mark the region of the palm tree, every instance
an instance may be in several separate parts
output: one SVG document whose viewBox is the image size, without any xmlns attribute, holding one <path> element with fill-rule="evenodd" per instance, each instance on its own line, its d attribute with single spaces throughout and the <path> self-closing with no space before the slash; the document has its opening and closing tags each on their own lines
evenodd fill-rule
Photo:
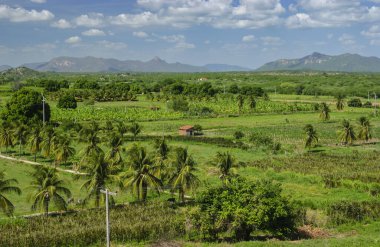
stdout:
<svg viewBox="0 0 380 247">
<path fill-rule="evenodd" d="M 124 135 L 128 130 L 127 126 L 125 126 L 125 125 L 122 121 L 118 121 L 116 127 L 117 131 L 122 138 Z"/>
<path fill-rule="evenodd" d="M 137 146 L 135 143 L 129 151 L 129 170 L 120 174 L 119 178 L 121 182 L 121 187 L 126 188 L 130 188 L 135 195 L 137 195 L 138 200 L 146 201 L 148 188 L 154 189 L 159 193 L 162 188 L 162 183 L 160 179 L 154 175 L 155 168 L 154 164 L 152 160 L 148 155 L 146 149 L 143 147 Z"/>
<path fill-rule="evenodd" d="M 3 171 L 0 171 L 0 210 L 4 212 L 5 214 L 9 216 L 13 215 L 13 214 L 15 207 L 10 200 L 5 197 L 4 193 L 16 193 L 19 195 L 21 194 L 21 190 L 18 186 L 13 186 L 13 184 L 17 184 L 19 182 L 15 179 L 5 179 L 5 175 Z"/>
<path fill-rule="evenodd" d="M 309 148 L 313 146 L 314 143 L 315 145 L 319 141 L 317 133 L 313 126 L 311 124 L 307 124 L 306 126 L 305 124 L 304 130 L 306 135 L 305 148 Z"/>
<path fill-rule="evenodd" d="M 219 152 L 218 152 L 215 157 L 213 161 L 213 164 L 218 168 L 220 176 L 219 177 L 226 186 L 230 181 L 232 177 L 236 174 L 236 169 L 234 168 L 238 167 L 233 156 L 228 152 L 223 153 Z"/>
<path fill-rule="evenodd" d="M 157 138 L 159 139 L 155 139 L 154 143 L 155 155 L 155 175 L 162 181 L 166 180 L 168 176 L 168 168 L 167 164 L 168 156 L 170 149 L 166 142 L 165 138 Z"/>
<path fill-rule="evenodd" d="M 7 152 L 9 146 L 13 147 L 13 142 L 12 137 L 13 135 L 11 125 L 7 122 L 3 122 L 0 127 L 0 144 L 1 146 L 5 146 Z"/>
<path fill-rule="evenodd" d="M 249 106 L 251 110 L 255 109 L 256 107 L 256 101 L 252 95 L 250 95 L 249 100 Z"/>
<path fill-rule="evenodd" d="M 239 94 L 237 97 L 237 101 L 238 105 L 239 113 L 241 112 L 244 105 L 244 100 L 243 96 Z"/>
<path fill-rule="evenodd" d="M 104 194 L 101 193 L 100 190 L 105 189 L 107 184 L 111 181 L 112 175 L 116 174 L 119 170 L 115 167 L 110 165 L 110 164 L 105 158 L 104 153 L 98 153 L 100 154 L 91 156 L 87 163 L 83 164 L 83 170 L 88 174 L 87 179 L 83 184 L 81 188 L 87 188 L 88 194 L 86 200 L 91 198 L 95 198 L 95 206 L 99 208 L 101 199 L 104 201 Z"/>
<path fill-rule="evenodd" d="M 141 126 L 136 122 L 132 122 L 131 126 L 130 126 L 129 130 L 132 134 L 134 138 L 134 142 L 136 140 L 136 136 L 141 132 Z"/>
<path fill-rule="evenodd" d="M 45 127 L 44 125 L 42 132 L 43 132 L 41 145 L 42 153 L 45 157 L 49 157 L 51 154 L 52 148 L 54 145 L 54 139 L 56 135 L 54 128 L 50 125 L 46 125 Z"/>
<path fill-rule="evenodd" d="M 84 127 L 80 132 L 80 141 L 81 141 L 88 144 L 86 145 L 82 151 L 83 152 L 83 156 L 81 160 L 82 165 L 85 161 L 91 157 L 96 156 L 99 154 L 103 154 L 103 150 L 97 145 L 100 143 L 100 138 L 98 137 L 99 127 L 96 122 L 92 122 L 89 127 Z"/>
<path fill-rule="evenodd" d="M 27 141 L 27 126 L 21 123 L 17 123 L 15 127 L 14 133 L 14 138 L 15 138 L 19 145 L 19 154 L 21 157 L 22 149 L 23 145 L 25 145 Z"/>
<path fill-rule="evenodd" d="M 320 104 L 320 118 L 324 121 L 326 121 L 330 119 L 330 110 L 328 105 L 324 102 Z"/>
<path fill-rule="evenodd" d="M 55 165 L 60 164 L 62 162 L 66 163 L 68 159 L 74 155 L 75 154 L 75 150 L 76 149 L 71 146 L 71 138 L 66 134 L 62 135 L 56 136 L 53 147 L 53 151 L 55 158 Z"/>
<path fill-rule="evenodd" d="M 359 120 L 359 125 L 360 123 L 359 129 L 359 133 L 358 135 L 359 139 L 364 140 L 367 142 L 368 142 L 368 140 L 372 138 L 371 131 L 371 127 L 369 119 L 365 117 L 360 117 Z"/>
<path fill-rule="evenodd" d="M 170 179 L 170 183 L 173 190 L 178 190 L 179 198 L 180 202 L 185 202 L 185 195 L 186 191 L 191 191 L 195 189 L 199 184 L 199 180 L 194 173 L 198 170 L 195 167 L 196 163 L 193 159 L 191 155 L 188 154 L 188 149 L 180 147 L 175 150 L 174 156 L 171 162 L 172 166 L 174 169 L 173 173 Z"/>
<path fill-rule="evenodd" d="M 351 144 L 352 144 L 355 139 L 356 141 L 356 137 L 353 126 L 351 125 L 349 121 L 344 119 L 342 123 L 342 130 L 341 130 L 339 135 L 339 139 L 344 145 Z"/>
<path fill-rule="evenodd" d="M 109 141 L 108 145 L 111 149 L 106 153 L 106 157 L 105 157 L 111 164 L 112 165 L 117 165 L 121 164 L 123 160 L 122 159 L 121 151 L 122 151 L 123 140 L 121 136 L 117 133 L 113 133 L 110 138 Z"/>
<path fill-rule="evenodd" d="M 344 106 L 344 96 L 342 95 L 338 95 L 336 98 L 337 102 L 336 103 L 337 110 L 343 110 Z"/>
<path fill-rule="evenodd" d="M 71 191 L 65 186 L 65 182 L 59 178 L 56 169 L 48 167 L 40 166 L 36 168 L 34 173 L 32 173 L 33 180 L 30 187 L 33 191 L 30 196 L 33 202 L 32 206 L 32 210 L 42 209 L 45 213 L 46 217 L 48 215 L 50 203 L 52 201 L 59 210 L 67 210 L 67 204 L 64 195 L 68 198 L 71 197 Z"/>
<path fill-rule="evenodd" d="M 34 160 L 36 163 L 36 159 L 37 153 L 41 151 L 41 144 L 43 140 L 41 133 L 41 127 L 38 125 L 36 125 L 32 130 L 29 137 L 29 147 L 31 152 L 34 153 Z"/>
</svg>

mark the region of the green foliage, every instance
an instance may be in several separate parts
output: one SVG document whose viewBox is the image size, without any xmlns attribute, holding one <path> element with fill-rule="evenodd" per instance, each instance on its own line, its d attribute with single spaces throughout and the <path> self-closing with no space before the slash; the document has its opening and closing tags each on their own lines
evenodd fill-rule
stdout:
<svg viewBox="0 0 380 247">
<path fill-rule="evenodd" d="M 1 116 L 3 120 L 12 122 L 17 121 L 24 123 L 29 123 L 37 121 L 43 121 L 43 110 L 42 95 L 36 91 L 24 89 L 21 89 L 13 94 L 10 100 L 6 104 L 2 111 Z M 48 122 L 50 118 L 50 109 L 49 105 L 45 101 L 45 118 Z"/>
<path fill-rule="evenodd" d="M 364 220 L 372 220 L 380 218 L 380 203 L 376 201 L 372 201 L 354 202 L 345 200 L 343 201 L 337 202 L 331 205 L 327 209 L 327 214 L 329 217 L 330 224 L 337 225 L 343 224 L 347 223 L 360 222 Z"/>
<path fill-rule="evenodd" d="M 63 94 L 59 99 L 57 105 L 58 108 L 69 109 L 76 109 L 77 107 L 77 102 L 73 94 L 69 93 L 65 93 L 67 94 Z"/>
<path fill-rule="evenodd" d="M 314 143 L 315 145 L 319 141 L 317 133 L 313 126 L 311 124 L 307 124 L 304 128 L 304 129 L 306 136 L 305 147 L 308 148 L 312 147 Z"/>
<path fill-rule="evenodd" d="M 319 108 L 320 112 L 320 116 L 319 114 L 321 120 L 326 121 L 330 119 L 330 113 L 331 111 L 328 105 L 324 102 L 322 103 L 321 103 Z"/>
<path fill-rule="evenodd" d="M 5 195 L 7 193 L 16 193 L 20 195 L 22 190 L 18 187 L 14 185 L 19 183 L 16 179 L 5 179 L 5 173 L 2 171 L 0 171 L 0 210 L 4 213 L 9 216 L 13 215 L 14 209 L 15 211 L 15 207 L 13 204 Z"/>
<path fill-rule="evenodd" d="M 366 117 L 360 117 L 359 120 L 359 129 L 358 138 L 361 140 L 370 141 L 368 140 L 372 138 L 372 131 L 370 122 L 368 118 Z"/>
<path fill-rule="evenodd" d="M 346 145 L 349 144 L 351 145 L 356 139 L 356 135 L 353 127 L 348 120 L 344 119 L 342 122 L 342 126 L 340 131 L 339 132 L 339 140 L 342 144 Z"/>
<path fill-rule="evenodd" d="M 187 112 L 189 109 L 189 104 L 185 99 L 177 97 L 178 98 L 174 98 L 167 103 L 168 110 L 169 109 L 175 111 L 183 112 Z"/>
<path fill-rule="evenodd" d="M 241 131 L 235 131 L 234 134 L 233 133 L 235 139 L 239 140 L 243 138 L 244 138 L 245 134 Z"/>
<path fill-rule="evenodd" d="M 296 218 L 294 209 L 291 205 L 285 198 L 281 196 L 281 189 L 279 184 L 274 184 L 268 181 L 248 182 L 240 178 L 232 180 L 228 186 L 221 186 L 208 189 L 199 195 L 197 199 L 199 206 L 198 210 L 192 211 L 190 217 L 199 235 L 210 239 L 215 240 L 221 237 L 230 237 L 234 240 L 249 240 L 253 234 L 261 232 L 268 233 L 277 236 L 286 237 L 294 231 Z"/>
<path fill-rule="evenodd" d="M 362 107 L 362 103 L 360 99 L 358 98 L 352 98 L 354 99 L 350 99 L 347 103 L 348 106 L 351 107 Z"/>
</svg>

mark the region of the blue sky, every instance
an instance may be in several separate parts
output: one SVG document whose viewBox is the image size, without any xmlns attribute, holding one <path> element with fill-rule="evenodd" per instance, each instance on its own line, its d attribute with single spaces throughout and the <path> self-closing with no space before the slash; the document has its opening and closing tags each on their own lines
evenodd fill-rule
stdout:
<svg viewBox="0 0 380 247">
<path fill-rule="evenodd" d="M 15 66 L 30 62 L 42 62 L 58 56 L 92 56 L 125 60 L 150 60 L 156 55 L 169 62 L 179 62 L 200 65 L 211 63 L 226 63 L 255 68 L 266 62 L 281 58 L 295 58 L 307 55 L 315 51 L 332 55 L 344 53 L 356 53 L 367 56 L 380 56 L 380 0 L 0 0 L 0 65 L 5 64 Z"/>
</svg>

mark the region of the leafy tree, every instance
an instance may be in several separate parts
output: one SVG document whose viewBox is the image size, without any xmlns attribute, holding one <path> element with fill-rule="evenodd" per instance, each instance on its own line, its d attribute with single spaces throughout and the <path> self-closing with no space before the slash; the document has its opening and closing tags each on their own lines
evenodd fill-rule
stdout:
<svg viewBox="0 0 380 247">
<path fill-rule="evenodd" d="M 208 189 L 200 194 L 197 200 L 199 206 L 190 213 L 190 218 L 198 233 L 204 237 L 215 240 L 224 235 L 233 241 L 250 240 L 252 234 L 258 234 L 269 233 L 270 236 L 286 237 L 295 231 L 296 214 L 294 209 L 285 197 L 281 196 L 281 189 L 279 184 L 275 184 L 269 181 L 263 181 L 249 182 L 241 178 L 237 178 L 232 180 L 228 186 L 221 186 Z"/>
<path fill-rule="evenodd" d="M 43 120 L 43 110 L 42 95 L 36 91 L 25 89 L 21 89 L 13 94 L 10 100 L 6 104 L 2 111 L 1 116 L 3 120 L 11 122 L 20 121 L 18 122 L 27 123 L 34 122 Z M 49 105 L 45 102 L 45 120 L 49 122 L 50 116 L 50 109 Z"/>
<path fill-rule="evenodd" d="M 174 111 L 187 112 L 189 109 L 189 104 L 186 100 L 181 97 L 175 97 L 167 103 L 168 110 L 169 109 L 170 109 Z"/>
<path fill-rule="evenodd" d="M 41 145 L 43 140 L 42 135 L 42 130 L 40 126 L 38 124 L 34 126 L 31 131 L 28 142 L 29 142 L 29 147 L 30 151 L 34 154 L 34 161 L 36 162 L 37 153 L 41 151 Z"/>
<path fill-rule="evenodd" d="M 133 194 L 137 196 L 138 200 L 146 201 L 148 189 L 149 187 L 156 190 L 159 194 L 163 186 L 161 181 L 155 174 L 155 168 L 156 168 L 152 159 L 147 153 L 146 148 L 138 146 L 135 143 L 128 152 L 129 156 L 128 166 L 129 164 L 129 171 L 123 172 L 119 175 L 120 183 L 121 187 L 126 189 L 130 188 Z"/>
<path fill-rule="evenodd" d="M 358 98 L 354 98 L 350 100 L 347 102 L 347 105 L 350 107 L 362 107 L 362 103 L 360 99 Z"/>
<path fill-rule="evenodd" d="M 238 166 L 235 161 L 235 158 L 228 152 L 220 153 L 222 152 L 217 152 L 217 153 L 213 161 L 213 164 L 218 168 L 219 176 L 223 183 L 227 185 L 231 180 L 232 178 L 236 173 L 236 169 Z"/>
<path fill-rule="evenodd" d="M 45 213 L 46 216 L 48 216 L 50 202 L 53 202 L 56 208 L 60 210 L 67 210 L 67 204 L 64 195 L 68 198 L 71 197 L 71 191 L 65 186 L 65 182 L 59 178 L 56 169 L 40 166 L 35 169 L 34 173 L 31 174 L 33 179 L 30 188 L 34 190 L 31 195 L 31 198 L 33 202 L 32 206 L 32 210 L 42 209 Z"/>
<path fill-rule="evenodd" d="M 188 191 L 192 191 L 198 187 L 199 180 L 195 174 L 197 170 L 195 166 L 196 163 L 186 148 L 179 147 L 174 151 L 174 156 L 170 162 L 173 170 L 170 180 L 171 185 L 173 190 L 178 190 L 179 198 L 180 202 L 185 202 L 185 193 Z"/>
<path fill-rule="evenodd" d="M 310 124 L 306 124 L 308 125 L 305 125 L 304 129 L 306 136 L 305 147 L 308 148 L 312 147 L 314 143 L 315 145 L 319 141 L 317 133 L 313 126 Z"/>
<path fill-rule="evenodd" d="M 336 96 L 336 104 L 337 110 L 343 110 L 344 106 L 344 97 L 343 95 L 340 95 Z"/>
<path fill-rule="evenodd" d="M 74 94 L 70 93 L 64 93 L 59 99 L 57 105 L 58 108 L 69 109 L 76 109 L 77 107 L 77 102 L 75 98 Z"/>
<path fill-rule="evenodd" d="M 13 134 L 16 142 L 18 142 L 19 146 L 19 155 L 21 156 L 23 146 L 27 143 L 27 140 L 28 130 L 27 126 L 21 123 L 16 123 L 15 128 Z"/>
<path fill-rule="evenodd" d="M 134 138 L 135 141 L 137 136 L 141 131 L 141 126 L 136 122 L 132 122 L 131 127 L 130 125 L 129 130 L 132 134 Z"/>
<path fill-rule="evenodd" d="M 372 137 L 371 125 L 369 119 L 365 117 L 360 117 L 359 120 L 359 129 L 358 138 L 362 140 L 364 140 L 368 142 Z"/>
<path fill-rule="evenodd" d="M 342 123 L 342 128 L 340 131 L 339 135 L 339 139 L 344 145 L 351 144 L 356 140 L 356 137 L 353 126 L 352 126 L 348 120 L 344 119 Z"/>
<path fill-rule="evenodd" d="M 330 119 L 330 109 L 328 105 L 324 102 L 322 103 L 321 103 L 319 108 L 320 110 L 320 118 L 324 121 L 326 121 Z"/>
<path fill-rule="evenodd" d="M 7 122 L 3 122 L 0 126 L 0 144 L 2 148 L 4 146 L 6 149 L 6 153 L 8 149 L 8 147 L 13 147 L 13 134 L 11 125 Z"/>
<path fill-rule="evenodd" d="M 193 127 L 194 133 L 194 135 L 203 135 L 203 131 L 202 131 L 203 129 L 201 125 L 197 124 L 196 123 Z"/>
<path fill-rule="evenodd" d="M 12 203 L 4 194 L 7 193 L 17 193 L 19 196 L 21 193 L 21 189 L 18 187 L 13 185 L 18 183 L 19 182 L 15 179 L 5 179 L 5 173 L 2 171 L 0 171 L 0 210 L 4 213 L 9 216 L 13 215 L 13 214 L 15 207 Z"/>
</svg>

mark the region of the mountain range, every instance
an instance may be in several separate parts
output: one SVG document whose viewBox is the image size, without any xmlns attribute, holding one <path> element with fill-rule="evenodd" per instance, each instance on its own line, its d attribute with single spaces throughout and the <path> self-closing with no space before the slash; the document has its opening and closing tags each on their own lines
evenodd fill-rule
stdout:
<svg viewBox="0 0 380 247">
<path fill-rule="evenodd" d="M 361 56 L 357 54 L 351 54 L 347 53 L 342 55 L 332 56 L 314 52 L 313 54 L 297 59 L 280 59 L 276 61 L 267 63 L 260 67 L 255 71 L 305 71 L 309 70 L 314 71 L 324 71 L 347 72 L 380 72 L 380 59 L 376 57 L 367 57 Z"/>
</svg>

